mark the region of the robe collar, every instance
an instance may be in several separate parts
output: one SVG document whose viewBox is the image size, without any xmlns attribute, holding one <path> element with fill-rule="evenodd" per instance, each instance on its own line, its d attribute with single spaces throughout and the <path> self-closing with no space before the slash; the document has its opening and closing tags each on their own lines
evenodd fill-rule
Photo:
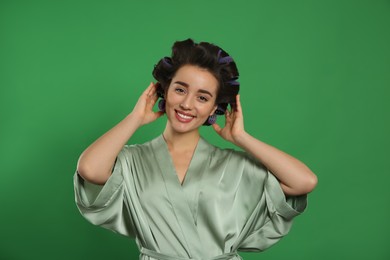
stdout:
<svg viewBox="0 0 390 260">
<path fill-rule="evenodd" d="M 180 182 L 174 167 L 173 161 L 170 155 L 167 144 L 162 135 L 161 135 L 152 141 L 153 151 L 163 179 L 168 197 L 170 201 L 177 221 L 181 229 L 182 236 L 184 239 L 187 251 L 189 257 L 201 257 L 203 254 L 203 249 L 202 242 L 197 229 L 197 221 L 198 201 L 204 173 L 210 157 L 210 144 L 201 137 L 200 137 L 182 184 Z"/>
</svg>

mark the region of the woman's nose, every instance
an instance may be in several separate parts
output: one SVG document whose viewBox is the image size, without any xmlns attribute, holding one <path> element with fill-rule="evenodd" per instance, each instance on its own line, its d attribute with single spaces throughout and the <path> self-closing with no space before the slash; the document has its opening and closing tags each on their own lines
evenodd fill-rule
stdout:
<svg viewBox="0 0 390 260">
<path fill-rule="evenodd" d="M 186 97 L 180 105 L 181 108 L 185 110 L 189 110 L 192 109 L 193 103 L 193 101 L 190 95 L 187 95 Z"/>
</svg>

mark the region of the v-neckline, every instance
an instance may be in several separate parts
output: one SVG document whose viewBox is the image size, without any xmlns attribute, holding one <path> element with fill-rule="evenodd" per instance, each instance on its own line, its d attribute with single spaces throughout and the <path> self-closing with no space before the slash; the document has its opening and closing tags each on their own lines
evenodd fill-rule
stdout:
<svg viewBox="0 0 390 260">
<path fill-rule="evenodd" d="M 173 173 L 177 179 L 178 184 L 182 187 L 187 186 L 188 179 L 191 179 L 191 171 L 194 159 L 195 158 L 197 158 L 197 151 L 200 149 L 198 149 L 202 140 L 202 137 L 199 137 L 198 141 L 192 154 L 186 170 L 182 181 L 180 181 L 179 175 L 172 156 L 169 150 L 168 145 L 163 135 L 161 135 L 161 137 L 165 145 L 166 150 L 169 158 L 169 161 L 173 170 L 174 171 L 169 173 Z"/>
<path fill-rule="evenodd" d="M 203 255 L 203 249 L 197 228 L 197 220 L 199 195 L 201 192 L 203 178 L 202 177 L 205 172 L 206 165 L 209 165 L 208 160 L 210 157 L 210 146 L 201 136 L 199 139 L 190 162 L 187 172 L 182 184 L 181 185 L 173 164 L 173 161 L 169 153 L 168 146 L 162 135 L 153 141 L 153 152 L 160 170 L 161 175 L 164 181 L 163 185 L 164 185 L 170 202 L 178 223 L 180 225 L 185 244 L 188 251 L 189 257 Z"/>
</svg>

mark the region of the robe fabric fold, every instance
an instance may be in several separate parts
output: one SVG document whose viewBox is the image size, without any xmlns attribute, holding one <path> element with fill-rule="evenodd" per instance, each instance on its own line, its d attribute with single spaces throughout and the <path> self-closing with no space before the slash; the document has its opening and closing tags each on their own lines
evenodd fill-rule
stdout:
<svg viewBox="0 0 390 260">
<path fill-rule="evenodd" d="M 229 149 L 220 149 L 210 144 L 202 138 L 198 142 L 182 185 L 178 178 L 164 138 L 161 135 L 151 141 L 141 145 L 125 145 L 118 155 L 112 174 L 104 186 L 91 184 L 80 177 L 76 171 L 74 177 L 75 201 L 82 215 L 90 222 L 126 236 L 134 238 L 141 252 L 140 259 L 144 260 L 149 259 L 189 259 L 216 260 L 241 259 L 236 251 L 263 251 L 278 241 L 289 232 L 294 217 L 304 211 L 307 203 L 307 195 L 286 198 L 277 179 L 258 161 L 246 153 Z"/>
</svg>

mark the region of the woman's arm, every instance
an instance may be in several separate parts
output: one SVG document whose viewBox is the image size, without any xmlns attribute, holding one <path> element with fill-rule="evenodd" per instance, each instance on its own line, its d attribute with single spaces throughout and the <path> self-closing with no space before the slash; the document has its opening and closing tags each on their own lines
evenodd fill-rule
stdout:
<svg viewBox="0 0 390 260">
<path fill-rule="evenodd" d="M 239 95 L 237 94 L 235 111 L 226 111 L 226 124 L 224 128 L 222 128 L 215 124 L 213 126 L 216 132 L 225 139 L 235 144 L 254 156 L 256 158 L 276 176 L 280 182 L 283 190 L 286 195 L 300 195 L 309 193 L 314 189 L 317 183 L 317 177 L 305 164 L 293 157 L 281 151 L 276 148 L 257 139 L 246 133 L 244 129 L 242 109 L 240 102 Z"/>
<path fill-rule="evenodd" d="M 86 180 L 95 184 L 103 185 L 107 181 L 111 174 L 116 157 L 125 144 L 139 127 L 154 121 L 164 113 L 160 112 L 153 112 L 152 109 L 158 98 L 156 94 L 156 85 L 152 82 L 143 93 L 139 99 L 132 112 L 119 123 L 91 144 L 79 157 L 77 168 L 78 173 Z"/>
</svg>

